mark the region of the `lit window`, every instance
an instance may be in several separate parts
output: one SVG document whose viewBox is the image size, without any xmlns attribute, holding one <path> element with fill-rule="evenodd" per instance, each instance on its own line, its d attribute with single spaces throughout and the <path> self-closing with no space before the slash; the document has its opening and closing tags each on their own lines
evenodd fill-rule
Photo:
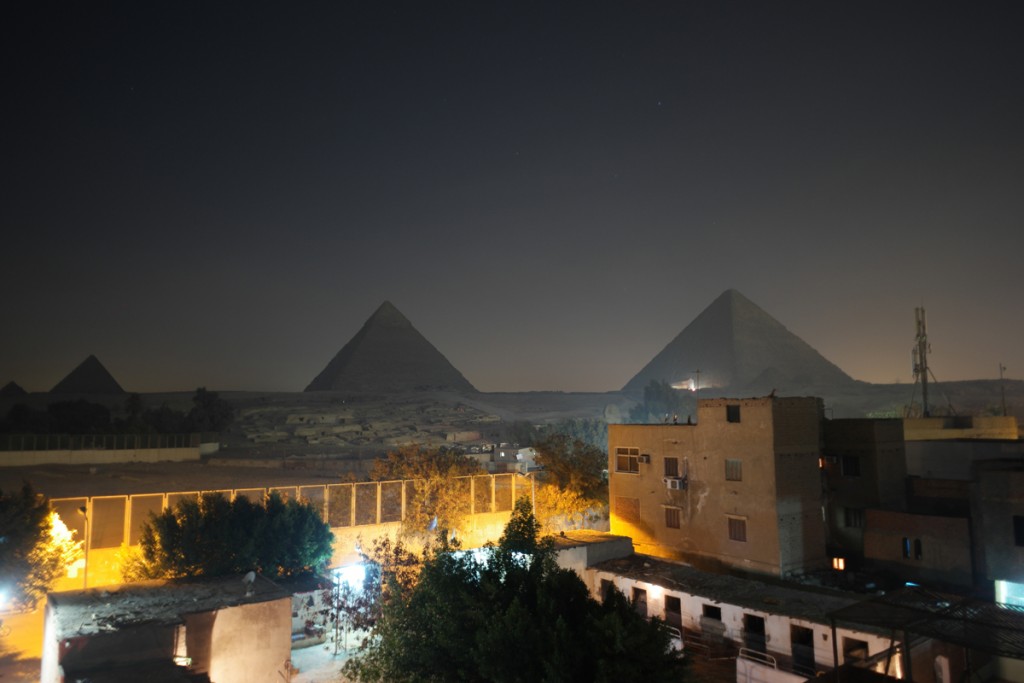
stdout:
<svg viewBox="0 0 1024 683">
<path fill-rule="evenodd" d="M 730 516 L 728 518 L 728 529 L 729 539 L 734 541 L 747 542 L 746 523 L 746 519 L 744 518 Z"/>
<path fill-rule="evenodd" d="M 740 405 L 726 405 L 726 416 L 727 422 L 732 423 L 740 423 Z"/>
<path fill-rule="evenodd" d="M 845 571 L 845 559 L 841 557 L 834 557 L 832 560 L 832 566 L 834 570 L 841 571 Z"/>
<path fill-rule="evenodd" d="M 742 461 L 738 459 L 725 459 L 725 479 L 728 481 L 742 481 Z"/>
<path fill-rule="evenodd" d="M 681 517 L 679 508 L 669 507 L 665 507 L 665 524 L 667 528 L 679 529 Z"/>
<path fill-rule="evenodd" d="M 616 450 L 616 472 L 639 473 L 639 448 L 625 447 L 618 447 Z"/>
</svg>

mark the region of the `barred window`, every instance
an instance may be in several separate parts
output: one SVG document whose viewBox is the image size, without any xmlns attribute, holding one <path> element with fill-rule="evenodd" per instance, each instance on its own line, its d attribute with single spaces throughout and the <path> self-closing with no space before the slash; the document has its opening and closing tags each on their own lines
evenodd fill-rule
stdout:
<svg viewBox="0 0 1024 683">
<path fill-rule="evenodd" d="M 679 477 L 679 459 L 676 457 L 664 457 L 664 477 Z"/>
<path fill-rule="evenodd" d="M 746 518 L 732 517 L 731 516 L 726 519 L 728 519 L 728 531 L 730 540 L 743 542 L 747 542 L 746 525 Z"/>
<path fill-rule="evenodd" d="M 667 528 L 678 529 L 680 528 L 680 523 L 681 517 L 679 508 L 671 507 L 665 507 L 665 525 Z"/>
<path fill-rule="evenodd" d="M 844 526 L 848 528 L 864 528 L 865 524 L 865 514 L 863 509 L 859 508 L 844 508 Z"/>
<path fill-rule="evenodd" d="M 732 423 L 740 423 L 740 405 L 726 405 L 726 414 L 727 422 Z"/>
<path fill-rule="evenodd" d="M 738 459 L 726 459 L 725 464 L 725 479 L 728 481 L 742 481 L 742 460 Z"/>
<path fill-rule="evenodd" d="M 613 502 L 612 513 L 624 521 L 634 523 L 640 523 L 640 503 L 639 499 L 635 498 L 616 496 Z"/>
</svg>

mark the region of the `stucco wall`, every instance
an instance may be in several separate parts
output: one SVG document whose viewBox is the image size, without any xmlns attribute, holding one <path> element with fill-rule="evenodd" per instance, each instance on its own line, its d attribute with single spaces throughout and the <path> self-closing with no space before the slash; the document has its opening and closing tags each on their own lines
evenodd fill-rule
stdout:
<svg viewBox="0 0 1024 683">
<path fill-rule="evenodd" d="M 966 518 L 943 517 L 876 510 L 867 510 L 864 549 L 865 559 L 880 567 L 888 569 L 905 578 L 963 586 L 972 586 L 971 552 L 969 522 Z M 909 557 L 905 556 L 904 538 L 909 545 Z M 920 541 L 920 557 L 917 556 L 917 541 Z"/>
<path fill-rule="evenodd" d="M 291 597 L 283 597 L 275 600 L 253 603 L 185 616 L 187 649 L 194 671 L 208 673 L 211 680 L 220 683 L 279 683 L 287 670 L 286 663 L 290 661 L 291 643 Z"/>
<path fill-rule="evenodd" d="M 612 533 L 632 537 L 638 552 L 676 559 L 700 560 L 771 574 L 815 568 L 825 563 L 824 532 L 820 519 L 821 488 L 817 464 L 820 440 L 821 400 L 810 398 L 786 399 L 762 398 L 754 399 L 713 399 L 699 401 L 696 425 L 609 425 L 609 462 Z M 650 455 L 650 463 L 639 465 L 637 473 L 617 471 L 617 448 L 638 448 L 640 454 Z M 672 490 L 665 486 L 665 459 L 678 457 L 680 474 L 688 477 L 686 489 Z M 746 541 L 730 538 L 730 519 L 742 521 L 746 530 Z M 680 529 L 670 528 L 666 522 L 666 508 L 680 509 Z M 727 460 L 740 461 L 741 477 L 727 479 Z M 729 405 L 739 409 L 739 421 L 729 421 Z"/>
<path fill-rule="evenodd" d="M 6 467 L 27 466 L 49 464 L 72 465 L 126 463 L 147 463 L 173 461 L 198 461 L 200 457 L 200 446 L 177 448 L 68 450 L 30 451 L 10 451 L 0 452 L 0 463 Z"/>
</svg>

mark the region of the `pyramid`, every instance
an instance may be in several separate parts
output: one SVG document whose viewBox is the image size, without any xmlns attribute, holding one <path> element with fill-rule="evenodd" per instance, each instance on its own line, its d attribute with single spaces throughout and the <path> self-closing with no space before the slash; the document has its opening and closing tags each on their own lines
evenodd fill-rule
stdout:
<svg viewBox="0 0 1024 683">
<path fill-rule="evenodd" d="M 90 355 L 80 364 L 51 389 L 49 393 L 62 394 L 122 394 L 124 390 L 102 364 L 94 355 Z"/>
<path fill-rule="evenodd" d="M 475 388 L 464 377 L 429 341 L 420 334 L 403 314 L 389 302 L 385 301 L 370 317 L 356 335 L 340 350 L 319 375 L 306 387 L 305 391 L 343 391 L 396 393 L 416 391 L 447 390 L 475 392 Z"/>
<path fill-rule="evenodd" d="M 0 390 L 0 397 L 5 398 L 15 398 L 28 395 L 27 391 L 15 382 L 13 380 L 4 385 Z"/>
<path fill-rule="evenodd" d="M 674 339 L 625 385 L 623 391 L 640 393 L 652 380 L 663 381 L 676 386 L 696 385 L 698 381 L 701 389 L 722 388 L 762 391 L 795 391 L 849 384 L 855 381 L 738 291 L 731 289 L 723 293 L 704 310 Z"/>
</svg>

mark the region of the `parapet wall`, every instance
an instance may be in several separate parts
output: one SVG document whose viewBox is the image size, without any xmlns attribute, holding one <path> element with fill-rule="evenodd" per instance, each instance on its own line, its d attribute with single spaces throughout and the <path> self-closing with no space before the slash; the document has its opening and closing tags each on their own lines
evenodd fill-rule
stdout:
<svg viewBox="0 0 1024 683">
<path fill-rule="evenodd" d="M 0 453 L 0 467 L 34 466 L 47 464 L 72 465 L 95 464 L 141 463 L 199 461 L 201 455 L 199 445 L 194 447 L 139 449 L 97 450 L 12 451 Z"/>
</svg>

